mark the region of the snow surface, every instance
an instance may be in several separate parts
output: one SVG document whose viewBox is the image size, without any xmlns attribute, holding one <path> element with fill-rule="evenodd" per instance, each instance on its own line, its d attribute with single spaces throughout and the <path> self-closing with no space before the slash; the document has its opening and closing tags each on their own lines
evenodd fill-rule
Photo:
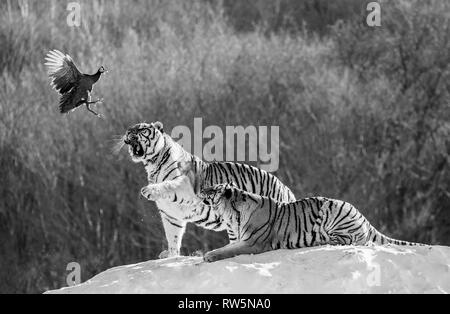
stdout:
<svg viewBox="0 0 450 314">
<path fill-rule="evenodd" d="M 47 293 L 172 293 L 176 294 L 193 293 L 221 293 L 225 294 L 256 293 L 450 293 L 450 247 L 435 246 L 430 247 L 382 246 L 366 246 L 362 247 L 346 246 L 324 246 L 320 247 L 294 250 L 278 250 L 256 255 L 244 255 L 212 263 L 204 263 L 201 257 L 179 257 L 150 261 L 112 268 L 77 286 L 50 291 Z"/>
</svg>

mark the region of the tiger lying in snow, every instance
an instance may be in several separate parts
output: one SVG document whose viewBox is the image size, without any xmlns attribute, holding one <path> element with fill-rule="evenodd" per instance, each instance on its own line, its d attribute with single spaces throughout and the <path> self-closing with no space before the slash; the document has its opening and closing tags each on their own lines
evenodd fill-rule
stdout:
<svg viewBox="0 0 450 314">
<path fill-rule="evenodd" d="M 381 244 L 416 245 L 420 244 L 392 239 L 378 232 L 357 209 L 347 202 L 321 197 L 307 198 L 287 203 L 278 202 L 270 198 L 244 191 L 230 184 L 220 184 L 200 190 L 201 185 L 192 170 L 191 165 L 179 162 L 178 167 L 185 176 L 170 186 L 166 183 L 163 192 L 153 195 L 160 198 L 172 197 L 171 193 L 190 190 L 193 202 L 200 201 L 209 206 L 226 222 L 228 233 L 236 237 L 236 241 L 205 254 L 204 261 L 212 262 L 242 254 L 254 254 L 277 249 L 290 249 L 326 245 L 364 245 L 370 243 Z"/>
</svg>

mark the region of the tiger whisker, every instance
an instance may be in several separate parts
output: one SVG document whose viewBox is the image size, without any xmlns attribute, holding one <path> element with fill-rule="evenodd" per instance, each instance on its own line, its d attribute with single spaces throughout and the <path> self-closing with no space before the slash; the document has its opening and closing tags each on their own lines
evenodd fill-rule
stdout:
<svg viewBox="0 0 450 314">
<path fill-rule="evenodd" d="M 112 140 L 122 140 L 125 136 L 122 134 L 116 134 L 112 135 Z"/>
<path fill-rule="evenodd" d="M 124 139 L 125 141 L 125 136 L 121 136 L 121 138 L 111 140 L 114 142 L 117 142 L 115 143 L 114 143 L 111 149 L 111 151 L 114 155 L 118 155 L 124 146 L 125 144 Z"/>
</svg>

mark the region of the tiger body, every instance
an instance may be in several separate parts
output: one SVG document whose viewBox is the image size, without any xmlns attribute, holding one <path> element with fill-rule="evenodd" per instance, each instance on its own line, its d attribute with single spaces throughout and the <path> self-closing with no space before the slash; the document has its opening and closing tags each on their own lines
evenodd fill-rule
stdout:
<svg viewBox="0 0 450 314">
<path fill-rule="evenodd" d="M 392 239 L 380 233 L 369 222 L 353 205 L 343 201 L 322 197 L 312 197 L 286 203 L 276 201 L 270 198 L 247 192 L 233 186 L 224 184 L 209 188 L 202 192 L 204 201 L 212 206 L 226 222 L 230 229 L 228 233 L 237 236 L 237 241 L 219 249 L 209 252 L 204 256 L 205 260 L 210 262 L 243 254 L 254 254 L 279 249 L 291 249 L 327 245 L 365 245 L 369 243 L 379 244 L 414 245 L 420 244 Z"/>
<path fill-rule="evenodd" d="M 179 255 L 182 237 L 187 223 L 190 222 L 204 228 L 216 231 L 229 230 L 227 224 L 218 212 L 213 210 L 211 206 L 206 205 L 197 198 L 193 189 L 189 189 L 190 184 L 183 184 L 184 175 L 178 168 L 178 163 L 187 162 L 192 164 L 192 170 L 197 181 L 194 188 L 199 189 L 199 185 L 206 186 L 212 186 L 225 183 L 232 183 L 241 189 L 272 198 L 282 202 L 294 201 L 295 197 L 289 188 L 273 175 L 260 169 L 248 165 L 228 162 L 216 162 L 208 163 L 189 153 L 185 150 L 168 135 L 164 133 L 161 122 L 151 124 L 141 123 L 129 129 L 125 137 L 125 143 L 129 145 L 129 152 L 134 162 L 143 162 L 147 175 L 149 184 L 142 189 L 141 193 L 145 198 L 155 200 L 161 214 L 163 225 L 168 243 L 168 251 L 159 257 L 175 256 Z M 231 242 L 238 240 L 233 233 L 228 233 Z M 163 197 L 170 191 L 170 197 Z"/>
</svg>

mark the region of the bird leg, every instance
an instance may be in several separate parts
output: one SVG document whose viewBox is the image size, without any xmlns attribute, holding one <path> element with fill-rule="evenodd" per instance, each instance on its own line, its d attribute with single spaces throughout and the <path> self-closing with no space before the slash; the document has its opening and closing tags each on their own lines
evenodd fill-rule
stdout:
<svg viewBox="0 0 450 314">
<path fill-rule="evenodd" d="M 101 117 L 101 115 L 97 113 L 97 112 L 90 108 L 90 104 L 97 103 L 95 102 L 86 102 L 86 107 L 88 111 L 92 113 L 98 117 Z"/>
<path fill-rule="evenodd" d="M 89 100 L 85 102 L 87 110 L 89 111 L 98 117 L 101 117 L 101 115 L 97 113 L 97 112 L 90 108 L 91 103 L 92 104 L 95 104 L 99 102 L 103 102 L 103 99 L 98 99 L 95 101 L 91 101 L 91 95 L 89 92 Z"/>
<path fill-rule="evenodd" d="M 88 101 L 87 100 L 86 105 L 95 104 L 101 102 L 103 102 L 103 97 L 102 99 L 98 99 L 95 101 Z"/>
</svg>

